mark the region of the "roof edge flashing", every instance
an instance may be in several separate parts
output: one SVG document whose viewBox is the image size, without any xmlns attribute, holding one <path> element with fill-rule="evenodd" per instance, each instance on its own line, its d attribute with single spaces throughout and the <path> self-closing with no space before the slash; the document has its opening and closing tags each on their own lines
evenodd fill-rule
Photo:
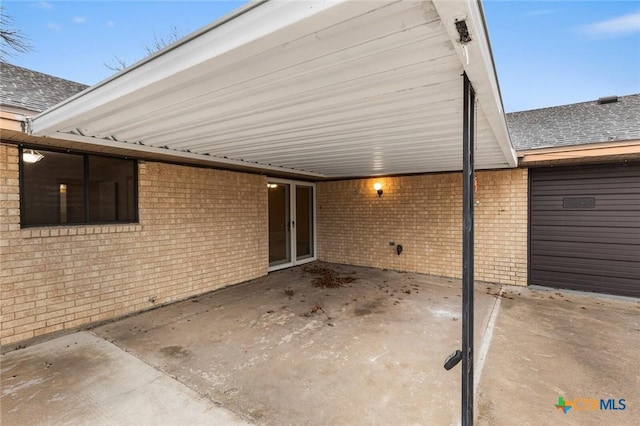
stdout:
<svg viewBox="0 0 640 426">
<path fill-rule="evenodd" d="M 84 143 L 90 145 L 112 148 L 120 148 L 150 154 L 159 154 L 179 158 L 210 162 L 210 163 L 218 167 L 227 168 L 239 167 L 245 169 L 250 169 L 255 172 L 268 172 L 293 175 L 304 176 L 313 179 L 322 179 L 328 177 L 321 173 L 312 172 L 267 164 L 240 160 L 205 154 L 201 154 L 184 151 L 173 150 L 165 148 L 154 147 L 141 144 L 114 141 L 113 139 L 103 139 L 75 134 L 58 132 L 48 137 L 67 141 Z"/>
</svg>

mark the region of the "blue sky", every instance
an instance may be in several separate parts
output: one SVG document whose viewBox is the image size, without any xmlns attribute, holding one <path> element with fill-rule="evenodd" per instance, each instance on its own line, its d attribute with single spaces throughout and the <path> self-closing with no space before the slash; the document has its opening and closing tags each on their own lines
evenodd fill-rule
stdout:
<svg viewBox="0 0 640 426">
<path fill-rule="evenodd" d="M 602 96 L 640 93 L 640 1 L 556 1 L 484 0 L 484 8 L 505 108 L 509 112 L 593 100 Z M 35 50 L 8 58 L 10 63 L 87 84 L 97 83 L 113 73 L 103 65 L 118 56 L 130 64 L 143 57 L 145 44 L 150 44 L 155 36 L 164 37 L 175 27 L 180 34 L 186 35 L 240 6 L 244 2 L 206 1 L 3 1 L 4 12 L 13 18 L 15 24 L 29 39 Z"/>
<path fill-rule="evenodd" d="M 488 0 L 483 3 L 502 94 L 506 111 L 516 111 L 593 100 L 603 96 L 640 93 L 640 1 L 510 1 Z"/>
</svg>

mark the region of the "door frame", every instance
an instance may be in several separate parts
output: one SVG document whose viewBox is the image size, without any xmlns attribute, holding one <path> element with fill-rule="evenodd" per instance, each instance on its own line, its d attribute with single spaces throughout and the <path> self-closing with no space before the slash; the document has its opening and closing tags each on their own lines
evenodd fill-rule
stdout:
<svg viewBox="0 0 640 426">
<path fill-rule="evenodd" d="M 316 183 L 305 181 L 276 178 L 267 177 L 266 188 L 268 197 L 268 183 L 285 184 L 290 185 L 289 208 L 289 214 L 293 221 L 297 222 L 296 201 L 296 186 L 312 187 L 312 201 L 313 205 L 312 212 L 312 223 L 313 233 L 312 256 L 299 260 L 297 258 L 297 254 L 296 249 L 297 245 L 295 228 L 291 230 L 289 243 L 291 248 L 291 261 L 273 266 L 268 266 L 268 272 L 279 270 L 315 261 L 317 260 L 317 206 Z M 269 232 L 268 228 L 269 214 L 269 202 L 267 202 L 267 241 L 269 241 Z M 269 251 L 269 243 L 267 247 Z"/>
</svg>

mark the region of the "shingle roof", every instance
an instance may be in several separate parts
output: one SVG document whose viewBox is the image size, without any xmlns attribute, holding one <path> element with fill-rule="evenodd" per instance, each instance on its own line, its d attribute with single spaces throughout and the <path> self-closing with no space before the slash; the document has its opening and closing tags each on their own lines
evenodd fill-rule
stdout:
<svg viewBox="0 0 640 426">
<path fill-rule="evenodd" d="M 0 104 L 25 109 L 36 112 L 40 112 L 72 96 L 89 86 L 27 69 L 3 62 L 0 62 Z"/>
<path fill-rule="evenodd" d="M 585 102 L 520 112 L 508 113 L 506 117 L 512 143 L 516 151 L 553 147 L 560 147 L 605 142 L 640 139 L 640 94 L 631 95 L 618 97 L 618 101 L 613 103 L 600 104 L 596 101 Z"/>
</svg>

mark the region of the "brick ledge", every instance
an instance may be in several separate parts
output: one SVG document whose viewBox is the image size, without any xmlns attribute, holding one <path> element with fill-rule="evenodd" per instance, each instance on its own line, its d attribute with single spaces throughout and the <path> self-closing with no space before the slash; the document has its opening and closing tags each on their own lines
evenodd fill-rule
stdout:
<svg viewBox="0 0 640 426">
<path fill-rule="evenodd" d="M 24 228 L 20 230 L 20 237 L 25 238 L 41 238 L 67 236 L 105 234 L 119 233 L 138 232 L 143 231 L 143 226 L 138 223 L 133 224 L 86 225 L 62 226 L 52 226 L 42 227 Z"/>
</svg>

